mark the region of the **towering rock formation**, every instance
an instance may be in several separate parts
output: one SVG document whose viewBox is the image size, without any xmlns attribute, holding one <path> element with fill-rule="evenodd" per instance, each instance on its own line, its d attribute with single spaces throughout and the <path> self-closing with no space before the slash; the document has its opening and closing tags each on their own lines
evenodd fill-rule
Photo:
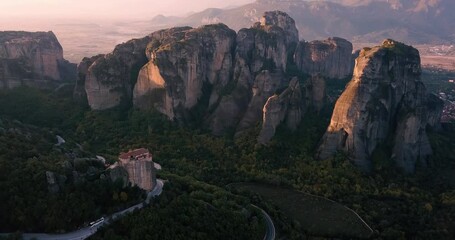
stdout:
<svg viewBox="0 0 455 240">
<path fill-rule="evenodd" d="M 354 163 L 366 170 L 370 170 L 372 166 L 371 157 L 374 150 L 382 145 L 391 145 L 392 152 L 390 156 L 400 168 L 407 172 L 414 172 L 416 164 L 427 165 L 427 158 L 431 153 L 431 149 L 426 132 L 427 125 L 436 122 L 435 118 L 439 116 L 437 112 L 441 103 L 432 99 L 430 102 L 424 86 L 420 80 L 421 69 L 419 52 L 413 48 L 392 40 L 385 40 L 381 46 L 363 49 L 357 59 L 353 78 L 336 103 L 332 118 L 319 150 L 319 157 L 323 159 L 331 156 L 339 150 L 346 152 L 351 158 Z M 429 101 L 433 107 L 428 107 Z"/>
<path fill-rule="evenodd" d="M 101 110 L 111 108 L 120 105 L 121 103 L 130 104 L 132 97 L 132 90 L 136 82 L 139 71 L 143 65 L 147 62 L 145 51 L 146 47 L 150 40 L 150 35 L 140 39 L 135 39 L 119 45 L 115 48 L 113 52 L 97 59 L 89 68 L 85 78 L 85 88 L 89 105 L 93 110 Z"/>
<path fill-rule="evenodd" d="M 223 133 L 225 129 L 234 128 L 240 131 L 255 125 L 261 119 L 262 113 L 262 109 L 268 98 L 274 94 L 277 89 L 287 86 L 288 80 L 284 77 L 284 73 L 287 67 L 289 56 L 293 54 L 296 45 L 298 41 L 298 32 L 295 26 L 295 21 L 285 13 L 278 11 L 266 12 L 259 22 L 249 29 L 242 29 L 238 32 L 233 81 L 234 88 L 222 98 L 219 106 L 211 117 L 209 125 L 215 135 Z"/>
<path fill-rule="evenodd" d="M 273 135 L 276 125 L 285 120 L 290 128 L 295 129 L 299 123 L 306 106 L 314 106 L 318 111 L 324 103 L 325 93 L 325 77 L 345 77 L 351 70 L 344 70 L 345 62 L 351 62 L 352 45 L 341 39 L 332 39 L 321 43 L 322 48 L 300 47 L 301 51 L 297 55 L 298 35 L 294 20 L 282 11 L 265 12 L 261 20 L 248 29 L 242 29 L 237 33 L 222 24 L 208 25 L 193 29 L 189 27 L 172 28 L 155 32 L 144 38 L 134 40 L 117 46 L 114 52 L 105 56 L 86 59 L 80 64 L 80 83 L 84 82 L 89 104 L 92 109 L 105 109 L 117 106 L 123 101 L 141 109 L 155 109 L 164 114 L 170 119 L 182 122 L 202 123 L 216 135 L 224 134 L 229 130 L 239 133 L 256 125 L 263 119 L 271 119 L 263 126 L 269 129 L 261 139 L 263 143 Z M 294 55 L 299 57 L 302 69 L 311 57 L 303 54 L 316 54 L 311 70 L 315 75 L 305 85 L 301 84 L 305 79 L 296 79 L 290 87 L 290 77 L 301 75 L 294 61 Z M 271 114 L 276 107 L 269 98 L 276 95 L 285 106 L 277 113 Z M 316 72 L 329 70 L 330 76 L 319 77 Z M 269 107 L 263 108 L 269 100 Z M 291 73 L 290 69 L 296 70 Z"/>
<path fill-rule="evenodd" d="M 196 29 L 181 28 L 168 30 L 152 36 L 152 40 L 147 49 L 147 55 L 150 61 L 140 70 L 138 81 L 134 89 L 134 105 L 141 108 L 155 108 L 172 119 L 186 119 L 186 114 L 198 105 L 204 105 L 203 108 L 210 108 L 219 101 L 221 91 L 227 85 L 231 78 L 233 65 L 233 55 L 235 44 L 235 32 L 222 24 L 204 26 Z"/>
<path fill-rule="evenodd" d="M 50 83 L 60 83 L 63 81 L 74 81 L 76 78 L 76 65 L 70 63 L 63 58 L 63 50 L 54 33 L 50 32 L 18 32 L 9 31 L 5 32 L 0 32 L 0 88 L 13 88 L 19 86 L 26 85 L 40 87 L 45 87 Z"/>
<path fill-rule="evenodd" d="M 340 79 L 348 77 L 352 75 L 353 68 L 352 56 L 353 47 L 351 43 L 344 39 L 335 37 L 322 41 L 318 40 L 310 42 L 299 42 L 295 54 L 295 62 L 299 70 L 310 75 L 319 74 L 325 77 L 337 79 Z"/>
</svg>

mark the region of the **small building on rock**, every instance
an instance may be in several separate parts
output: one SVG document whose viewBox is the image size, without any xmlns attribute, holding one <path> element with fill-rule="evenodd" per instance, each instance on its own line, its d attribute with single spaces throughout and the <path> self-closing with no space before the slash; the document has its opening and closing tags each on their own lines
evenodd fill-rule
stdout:
<svg viewBox="0 0 455 240">
<path fill-rule="evenodd" d="M 133 186 L 137 185 L 138 187 L 147 191 L 152 191 L 156 184 L 156 170 L 152 158 L 152 154 L 147 149 L 143 148 L 138 148 L 140 149 L 131 150 L 125 153 L 121 153 L 119 157 L 119 161 L 120 165 L 127 171 L 128 175 L 128 180 Z"/>
</svg>

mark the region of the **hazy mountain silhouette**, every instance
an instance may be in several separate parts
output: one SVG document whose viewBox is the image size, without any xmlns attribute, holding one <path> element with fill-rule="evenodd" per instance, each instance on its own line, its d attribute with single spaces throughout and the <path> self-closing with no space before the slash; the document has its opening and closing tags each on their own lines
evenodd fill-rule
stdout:
<svg viewBox="0 0 455 240">
<path fill-rule="evenodd" d="M 209 9 L 181 18 L 159 16 L 160 26 L 164 23 L 169 26 L 180 25 L 196 26 L 213 23 L 222 22 L 236 30 L 250 26 L 259 19 L 263 12 L 273 10 L 279 10 L 287 12 L 295 20 L 300 33 L 300 37 L 306 40 L 322 39 L 331 36 L 342 37 L 357 42 L 378 42 L 385 38 L 391 38 L 410 43 L 436 43 L 455 42 L 455 29 L 452 25 L 455 21 L 455 16 L 452 12 L 455 8 L 455 1 L 451 0 L 324 0 L 316 1 L 294 0 L 257 0 L 256 2 L 238 7 L 227 9 Z M 156 24 L 156 18 L 151 23 Z"/>
</svg>

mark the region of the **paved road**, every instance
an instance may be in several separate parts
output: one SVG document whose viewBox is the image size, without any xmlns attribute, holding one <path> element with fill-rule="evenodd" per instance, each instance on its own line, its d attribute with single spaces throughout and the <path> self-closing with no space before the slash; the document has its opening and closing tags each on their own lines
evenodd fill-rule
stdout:
<svg viewBox="0 0 455 240">
<path fill-rule="evenodd" d="M 86 227 L 73 232 L 62 234 L 51 234 L 31 233 L 27 233 L 22 235 L 24 240 L 29 240 L 33 239 L 42 240 L 80 240 L 85 239 L 94 234 L 101 226 L 107 225 L 111 223 L 115 220 L 120 218 L 124 216 L 125 214 L 133 212 L 134 210 L 143 208 L 145 206 L 144 203 L 148 204 L 152 198 L 161 194 L 164 184 L 164 180 L 157 179 L 157 184 L 153 190 L 149 192 L 145 201 L 141 203 L 135 205 L 119 212 L 115 213 L 108 217 L 106 217 L 104 222 L 98 225 L 91 228 L 90 227 Z M 0 235 L 6 235 L 5 233 Z"/>
<path fill-rule="evenodd" d="M 272 220 L 270 216 L 262 209 L 252 204 L 252 206 L 260 210 L 262 213 L 266 222 L 266 233 L 264 237 L 264 240 L 274 240 L 276 236 L 276 233 L 274 225 Z"/>
</svg>

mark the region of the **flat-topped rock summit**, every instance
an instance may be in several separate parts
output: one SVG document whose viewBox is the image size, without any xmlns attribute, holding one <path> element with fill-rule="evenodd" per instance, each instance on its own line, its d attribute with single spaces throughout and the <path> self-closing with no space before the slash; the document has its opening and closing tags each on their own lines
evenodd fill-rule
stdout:
<svg viewBox="0 0 455 240">
<path fill-rule="evenodd" d="M 72 81 L 76 80 L 76 65 L 70 63 L 63 58 L 63 49 L 53 32 L 36 32 L 6 31 L 0 33 L 0 88 L 13 88 L 19 86 L 26 85 L 38 87 L 45 87 L 49 83 L 56 83 L 66 81 Z"/>
</svg>

